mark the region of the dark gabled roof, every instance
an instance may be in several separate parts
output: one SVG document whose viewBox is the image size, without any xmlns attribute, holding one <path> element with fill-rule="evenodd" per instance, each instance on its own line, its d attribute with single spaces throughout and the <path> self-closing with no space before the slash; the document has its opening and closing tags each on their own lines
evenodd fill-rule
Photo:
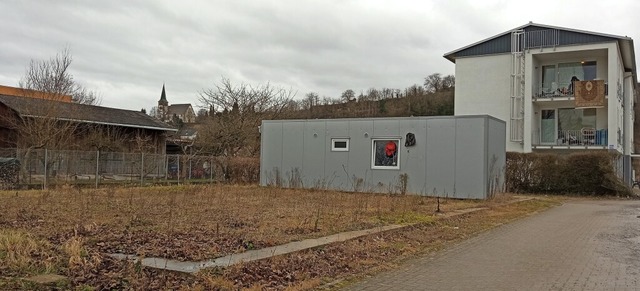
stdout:
<svg viewBox="0 0 640 291">
<path fill-rule="evenodd" d="M 47 100 L 34 98 L 0 95 L 0 102 L 17 112 L 20 116 L 27 117 L 40 117 L 74 121 L 85 123 L 89 123 L 109 125 L 167 131 L 176 131 L 178 130 L 163 122 L 157 120 L 139 111 L 128 110 L 97 106 Z"/>
<path fill-rule="evenodd" d="M 613 35 L 587 31 L 573 29 L 533 23 L 531 22 L 527 24 L 499 34 L 469 45 L 444 54 L 444 57 L 454 63 L 457 58 L 462 57 L 487 55 L 507 53 L 511 53 L 511 32 L 517 30 L 523 30 L 528 33 L 536 31 L 551 30 L 557 31 L 558 44 L 554 46 L 562 46 L 584 44 L 610 42 L 614 41 L 618 42 L 623 59 L 625 70 L 631 72 L 636 76 L 636 70 L 635 55 L 633 41 L 630 37 Z M 540 45 L 533 40 L 527 45 L 532 48 L 540 47 Z"/>
<path fill-rule="evenodd" d="M 198 132 L 198 128 L 201 126 L 198 124 L 186 124 L 181 128 L 180 128 L 178 132 L 170 134 L 169 137 L 172 139 L 192 138 L 196 136 Z"/>
<path fill-rule="evenodd" d="M 168 112 L 170 116 L 174 114 L 177 114 L 184 115 L 191 106 L 191 104 L 171 104 L 173 105 L 169 105 Z"/>
<path fill-rule="evenodd" d="M 192 126 L 185 126 L 179 130 L 177 134 L 177 135 L 182 136 L 194 136 L 197 134 L 198 130 L 198 129 Z"/>
</svg>

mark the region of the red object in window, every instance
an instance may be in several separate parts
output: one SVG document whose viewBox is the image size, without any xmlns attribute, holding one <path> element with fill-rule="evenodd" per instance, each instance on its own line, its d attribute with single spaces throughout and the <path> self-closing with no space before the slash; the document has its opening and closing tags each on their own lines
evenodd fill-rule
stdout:
<svg viewBox="0 0 640 291">
<path fill-rule="evenodd" d="M 393 157 L 397 150 L 397 146 L 395 142 L 391 141 L 390 141 L 386 144 L 385 148 L 385 152 L 387 157 Z"/>
</svg>

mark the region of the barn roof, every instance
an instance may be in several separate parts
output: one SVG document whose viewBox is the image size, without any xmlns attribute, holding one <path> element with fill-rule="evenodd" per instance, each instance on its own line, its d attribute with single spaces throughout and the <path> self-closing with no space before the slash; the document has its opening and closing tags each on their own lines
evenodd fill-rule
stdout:
<svg viewBox="0 0 640 291">
<path fill-rule="evenodd" d="M 87 123 L 110 125 L 116 126 L 166 131 L 176 131 L 178 130 L 163 122 L 157 120 L 144 113 L 137 111 L 89 105 L 33 98 L 29 98 L 4 95 L 0 95 L 0 102 L 17 112 L 20 116 L 27 117 L 54 118 L 60 120 L 66 120 Z"/>
</svg>

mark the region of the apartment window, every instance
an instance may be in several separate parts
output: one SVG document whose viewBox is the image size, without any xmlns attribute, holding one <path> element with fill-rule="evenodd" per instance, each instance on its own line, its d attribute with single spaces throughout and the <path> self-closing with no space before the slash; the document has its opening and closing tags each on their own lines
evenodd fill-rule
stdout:
<svg viewBox="0 0 640 291">
<path fill-rule="evenodd" d="M 350 151 L 349 150 L 349 139 L 347 138 L 332 138 L 331 143 L 331 151 L 342 152 Z"/>
<path fill-rule="evenodd" d="M 372 139 L 372 169 L 399 169 L 399 151 L 400 139 Z"/>
</svg>

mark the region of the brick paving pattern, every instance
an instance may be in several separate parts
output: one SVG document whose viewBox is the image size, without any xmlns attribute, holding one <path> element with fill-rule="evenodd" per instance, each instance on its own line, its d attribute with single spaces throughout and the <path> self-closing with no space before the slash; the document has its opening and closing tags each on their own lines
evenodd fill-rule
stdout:
<svg viewBox="0 0 640 291">
<path fill-rule="evenodd" d="M 494 229 L 440 252 L 411 260 L 396 269 L 364 280 L 345 289 L 352 290 L 640 290 L 640 201 L 601 201 L 572 202 L 536 215 Z"/>
</svg>

